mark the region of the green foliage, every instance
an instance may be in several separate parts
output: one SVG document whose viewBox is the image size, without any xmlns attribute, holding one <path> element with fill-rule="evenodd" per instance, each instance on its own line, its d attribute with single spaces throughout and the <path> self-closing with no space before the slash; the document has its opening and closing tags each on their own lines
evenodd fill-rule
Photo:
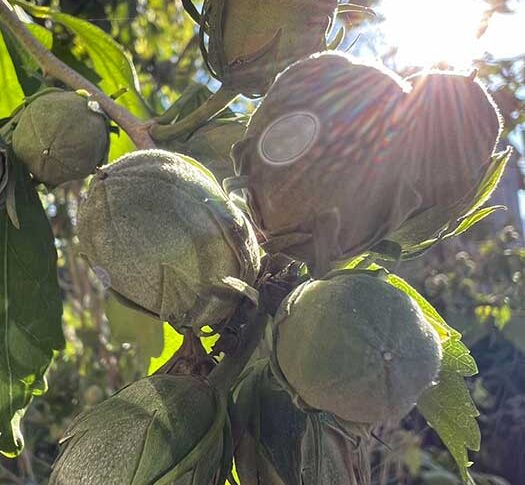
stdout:
<svg viewBox="0 0 525 485">
<path fill-rule="evenodd" d="M 75 436 L 67 434 L 64 457 L 85 431 L 95 444 L 106 431 L 104 446 L 111 454 L 115 438 L 104 428 L 116 424 L 103 413 L 98 403 L 126 384 L 158 371 L 182 346 L 184 338 L 166 323 L 133 310 L 108 297 L 83 262 L 77 258 L 76 219 L 83 185 L 74 183 L 40 195 L 22 165 L 11 162 L 9 176 L 15 195 L 0 212 L 0 451 L 11 458 L 20 453 L 23 443 L 21 420 L 24 415 L 25 434 L 30 457 L 42 457 L 31 478 L 45 483 L 57 453 L 56 443 L 80 407 L 92 418 L 91 424 L 76 435 L 83 418 L 69 427 Z M 170 125 L 191 117 L 215 88 L 200 56 L 198 30 L 176 2 L 120 0 L 101 2 L 54 0 L 35 3 L 13 0 L 37 21 L 25 25 L 45 48 L 100 88 L 141 121 L 157 116 L 156 121 Z M 431 449 L 422 449 L 417 439 L 410 444 L 402 465 L 412 479 L 428 483 L 437 480 L 454 481 L 452 457 L 464 482 L 473 484 L 473 477 L 481 483 L 489 478 L 469 472 L 469 450 L 480 450 L 480 431 L 476 418 L 494 398 L 482 376 L 475 379 L 471 394 L 465 382 L 478 371 L 476 364 L 454 324 L 464 333 L 463 340 L 467 344 L 474 333 L 478 341 L 493 331 L 515 349 L 525 349 L 524 327 L 523 250 L 508 250 L 497 242 L 481 247 L 487 257 L 482 270 L 465 276 L 459 266 L 427 278 L 421 292 L 441 286 L 441 275 L 448 283 L 428 300 L 401 278 L 386 271 L 385 280 L 414 299 L 441 339 L 443 362 L 437 385 L 424 392 L 416 407 L 450 452 L 448 461 Z M 277 466 L 278 476 L 290 476 L 290 470 L 306 459 L 307 465 L 327 457 L 321 468 L 312 465 L 328 481 L 336 469 L 351 472 L 344 451 L 356 444 L 347 438 L 354 432 L 334 425 L 331 417 L 308 416 L 308 438 L 303 437 L 303 414 L 264 369 L 267 389 L 255 389 L 262 383 L 258 372 L 244 382 L 244 400 L 236 411 L 246 421 L 250 420 L 242 471 L 253 479 L 254 461 L 270 472 Z M 385 271 L 373 262 L 392 262 L 422 254 L 434 244 L 465 233 L 503 206 L 484 207 L 500 180 L 511 154 L 509 149 L 495 156 L 471 202 L 454 213 L 447 228 L 436 238 L 406 249 L 386 240 L 346 264 L 347 269 Z M 17 120 L 8 118 L 31 95 L 62 84 L 48 77 L 22 44 L 4 25 L 0 25 L 0 123 L 5 134 Z M 223 335 L 200 339 L 213 366 L 232 350 L 243 332 L 236 313 L 233 319 L 216 326 Z M 180 138 L 167 148 L 197 157 L 219 157 L 205 136 L 198 149 Z M 306 270 L 291 277 L 288 259 L 285 266 L 265 270 L 285 286 L 287 294 L 306 277 Z M 111 135 L 111 160 L 134 149 L 133 143 L 124 130 Z M 229 469 L 229 427 L 220 425 L 213 439 L 225 457 L 221 474 Z M 219 118 L 201 128 L 206 136 L 214 125 L 231 124 L 237 113 L 225 108 Z M 223 135 L 209 135 L 221 140 L 220 154 L 226 161 L 225 172 L 230 171 L 228 151 L 233 143 Z M 301 31 L 291 42 L 308 48 L 300 39 L 309 33 L 294 15 L 288 20 Z M 340 18 L 364 11 L 359 7 L 344 5 L 339 8 Z M 232 47 L 251 48 L 252 28 L 239 36 L 246 41 Z M 340 22 L 331 44 L 335 47 L 346 37 Z M 253 106 L 243 99 L 233 106 L 246 115 Z M 62 302 L 65 306 L 64 321 L 66 348 L 60 326 Z M 185 461 L 193 466 L 202 456 L 191 452 Z M 306 452 L 296 448 L 291 456 L 288 447 L 307 442 Z M 365 202 L 370 203 L 370 193 L 357 186 Z M 500 72 L 485 66 L 483 71 L 490 77 Z M 276 9 L 272 17 L 278 24 L 284 17 Z M 121 426 L 122 443 L 135 445 L 124 436 L 126 429 Z M 367 457 L 361 456 L 360 470 L 366 472 Z M 210 463 L 217 459 L 218 448 L 208 457 Z M 329 225 L 319 227 L 320 235 L 331 230 Z M 47 370 L 52 389 L 47 393 L 46 374 Z M 255 74 L 268 78 L 268 73 L 251 71 L 248 76 Z M 130 418 L 126 423 L 132 431 L 136 423 Z M 259 22 L 256 28 L 264 32 L 267 26 Z M 312 474 L 312 483 L 319 483 L 319 475 Z M 208 168 L 218 175 L 212 159 Z M 331 116 L 333 105 L 330 101 L 326 114 Z M 83 447 L 76 456 L 84 462 Z M 368 221 L 375 228 L 379 216 Z M 299 432 L 289 414 L 300 423 Z M 42 396 L 30 406 L 32 396 Z M 324 257 L 321 246 L 315 256 Z M 59 270 L 61 292 L 55 270 Z M 322 169 L 319 179 L 329 173 Z M 291 441 L 288 432 L 297 433 Z M 366 431 L 359 438 L 369 439 Z"/>
<path fill-rule="evenodd" d="M 14 110 L 24 101 L 24 94 L 18 80 L 14 65 L 0 29 L 0 91 L 2 94 L 2 101 L 0 104 L 0 119 L 9 117 Z"/>
<path fill-rule="evenodd" d="M 40 395 L 47 389 L 44 374 L 53 356 L 53 351 L 60 349 L 64 344 L 61 327 L 62 304 L 56 273 L 56 255 L 52 233 L 37 194 L 26 171 L 19 165 L 15 165 L 14 170 L 16 182 L 15 200 L 20 229 L 16 229 L 10 221 L 6 211 L 2 211 L 0 222 L 0 238 L 2 242 L 0 260 L 0 339 L 2 343 L 0 357 L 0 448 L 5 455 L 12 456 L 20 452 L 24 444 L 20 429 L 20 421 L 33 395 Z"/>
</svg>

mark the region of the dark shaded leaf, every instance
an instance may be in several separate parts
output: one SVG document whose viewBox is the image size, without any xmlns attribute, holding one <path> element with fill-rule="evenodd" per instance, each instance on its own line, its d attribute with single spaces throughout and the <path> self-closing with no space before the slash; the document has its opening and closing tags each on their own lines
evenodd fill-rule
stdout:
<svg viewBox="0 0 525 485">
<path fill-rule="evenodd" d="M 33 395 L 39 395 L 46 391 L 46 382 L 44 374 L 51 361 L 54 351 L 60 349 L 64 343 L 61 325 L 62 304 L 59 291 L 56 267 L 56 254 L 52 232 L 43 208 L 29 176 L 21 165 L 15 165 L 12 169 L 12 174 L 16 179 L 15 197 L 20 229 L 16 229 L 10 221 L 5 210 L 1 211 L 0 222 L 0 411 L 0 451 L 7 456 L 13 456 L 19 453 L 24 445 L 20 429 L 20 421 Z"/>
</svg>

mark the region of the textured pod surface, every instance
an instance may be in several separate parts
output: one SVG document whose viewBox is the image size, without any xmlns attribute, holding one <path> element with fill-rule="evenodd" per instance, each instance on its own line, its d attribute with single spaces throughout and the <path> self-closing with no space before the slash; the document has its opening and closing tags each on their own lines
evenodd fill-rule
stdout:
<svg viewBox="0 0 525 485">
<path fill-rule="evenodd" d="M 484 86 L 475 77 L 449 72 L 431 71 L 406 78 L 413 88 L 398 109 L 399 123 L 406 123 L 398 142 L 403 148 L 408 165 L 406 176 L 422 199 L 420 207 L 412 219 L 390 238 L 400 243 L 402 247 L 408 247 L 436 236 L 447 224 L 463 214 L 468 209 L 477 190 L 491 163 L 491 157 L 496 147 L 502 127 L 501 118 L 494 102 Z"/>
<path fill-rule="evenodd" d="M 294 405 L 289 394 L 280 387 L 269 371 L 268 360 L 261 360 L 255 363 L 233 392 L 234 403 L 232 417 L 235 442 L 235 464 L 242 485 L 302 485 L 301 478 L 302 458 L 301 445 L 306 429 L 307 415 Z"/>
<path fill-rule="evenodd" d="M 439 370 L 441 358 L 441 347 L 437 333 L 426 320 L 418 306 L 406 294 L 373 276 L 339 272 L 327 279 L 304 283 L 284 301 L 276 318 L 273 366 L 290 390 L 305 406 L 330 412 L 347 421 L 361 423 L 376 423 L 401 417 L 409 411 L 423 391 L 432 384 Z"/>
<path fill-rule="evenodd" d="M 49 484 L 75 485 L 80 484 L 99 485 L 148 484 L 155 483 L 178 466 L 181 471 L 180 479 L 170 482 L 178 485 L 195 483 L 186 474 L 206 472 L 208 481 L 197 483 L 209 483 L 218 466 L 217 456 L 222 449 L 222 428 L 224 424 L 224 414 L 221 423 L 219 399 L 211 387 L 202 380 L 188 376 L 159 375 L 134 382 L 92 409 L 76 418 L 66 431 L 62 443 L 61 452 L 54 465 Z M 203 447 L 204 459 L 188 465 L 188 455 L 198 447 Z M 202 446 L 209 441 L 212 445 Z M 209 434 L 217 433 L 217 437 Z"/>
<path fill-rule="evenodd" d="M 302 480 L 301 485 L 371 485 L 371 475 L 369 451 L 367 447 L 369 439 L 369 433 L 364 430 L 359 432 L 346 430 L 330 415 L 326 413 L 310 413 L 307 425 L 307 429 L 302 444 L 302 457 L 303 461 Z"/>
<path fill-rule="evenodd" d="M 23 111 L 12 136 L 12 144 L 15 157 L 26 165 L 29 170 L 38 181 L 54 186 L 72 180 L 84 178 L 93 173 L 96 167 L 106 161 L 109 147 L 109 131 L 108 122 L 97 103 L 88 97 L 74 92 L 54 91 L 37 96 Z"/>
<path fill-rule="evenodd" d="M 212 172 L 220 184 L 226 178 L 231 177 L 235 175 L 233 163 L 230 152 L 233 145 L 238 141 L 242 139 L 246 130 L 245 124 L 239 120 L 227 119 L 216 119 L 208 123 L 194 132 L 187 142 L 182 143 L 177 140 L 171 140 L 165 143 L 163 147 L 170 151 L 175 151 L 180 153 L 184 153 L 196 159 Z"/>
<path fill-rule="evenodd" d="M 208 0 L 205 4 L 205 10 L 210 26 L 210 36 L 209 49 L 206 54 L 210 65 L 219 79 L 227 85 L 235 88 L 247 95 L 263 95 L 278 73 L 297 60 L 326 48 L 326 35 L 337 6 L 337 0 L 226 0 L 216 1 Z"/>
<path fill-rule="evenodd" d="M 398 76 L 382 68 L 356 62 L 344 55 L 325 53 L 296 63 L 279 76 L 251 119 L 245 138 L 234 147 L 233 152 L 237 172 L 245 183 L 247 199 L 254 220 L 269 240 L 268 251 L 280 251 L 292 257 L 308 262 L 313 273 L 322 274 L 327 265 L 321 259 L 334 260 L 355 255 L 371 246 L 400 225 L 417 206 L 419 197 L 403 185 L 403 157 L 393 149 L 398 146 L 393 143 L 397 132 L 392 120 L 394 110 L 409 88 Z"/>
<path fill-rule="evenodd" d="M 237 289 L 243 284 L 252 285 L 259 269 L 259 251 L 253 230 L 242 214 L 229 200 L 213 178 L 209 177 L 202 166 L 193 160 L 162 150 L 144 150 L 126 155 L 113 164 L 102 169 L 93 179 L 86 200 L 80 205 L 78 231 L 82 252 L 101 280 L 126 302 L 170 322 L 177 327 L 192 326 L 197 330 L 203 326 L 216 324 L 232 315 L 241 296 Z"/>
</svg>

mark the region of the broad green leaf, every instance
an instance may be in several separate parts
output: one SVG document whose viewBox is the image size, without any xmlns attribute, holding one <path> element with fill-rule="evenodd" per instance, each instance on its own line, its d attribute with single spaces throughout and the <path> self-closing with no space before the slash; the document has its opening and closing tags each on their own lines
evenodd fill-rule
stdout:
<svg viewBox="0 0 525 485">
<path fill-rule="evenodd" d="M 76 41 L 87 53 L 91 61 L 93 69 L 101 78 L 99 86 L 106 94 L 111 95 L 125 89 L 126 93 L 117 99 L 117 103 L 123 106 L 140 119 L 146 119 L 150 117 L 150 112 L 139 92 L 139 84 L 135 69 L 129 57 L 121 46 L 108 34 L 90 22 L 44 7 L 38 7 L 23 1 L 15 2 L 34 16 L 42 18 L 48 18 L 61 24 L 76 35 Z M 111 139 L 110 159 L 113 159 L 133 149 L 133 144 L 127 135 L 121 131 L 120 136 L 113 135 Z"/>
<path fill-rule="evenodd" d="M 39 395 L 45 392 L 47 386 L 44 374 L 52 359 L 54 351 L 63 347 L 64 341 L 61 326 L 62 303 L 58 283 L 54 239 L 46 215 L 28 174 L 21 165 L 15 165 L 12 172 L 16 178 L 15 198 L 20 230 L 13 227 L 4 209 L 0 215 L 0 416 L 0 451 L 7 456 L 16 456 L 24 446 L 20 428 L 20 421 L 33 395 Z"/>
<path fill-rule="evenodd" d="M 423 312 L 425 316 L 432 325 L 439 335 L 443 343 L 444 342 L 451 338 L 455 338 L 459 340 L 461 337 L 460 333 L 448 325 L 445 321 L 428 301 L 414 288 L 402 278 L 394 274 L 389 274 L 386 281 L 393 286 L 401 290 L 415 300 Z"/>
<path fill-rule="evenodd" d="M 40 67 L 34 59 L 13 34 L 7 29 L 2 30 L 7 47 L 9 51 L 20 83 L 26 96 L 32 95 L 42 86 L 43 78 Z M 26 23 L 25 26 L 38 41 L 45 47 L 50 50 L 53 48 L 53 36 L 51 31 L 37 24 L 31 23 Z"/>
<path fill-rule="evenodd" d="M 443 361 L 438 384 L 426 391 L 418 401 L 417 407 L 428 423 L 437 433 L 455 460 L 465 483 L 474 484 L 468 472 L 468 467 L 472 464 L 468 457 L 468 449 L 479 451 L 481 438 L 479 427 L 475 419 L 479 414 L 464 382 L 464 377 L 472 376 L 477 373 L 477 367 L 467 348 L 457 338 L 452 338 L 443 344 Z"/>
<path fill-rule="evenodd" d="M 23 103 L 24 99 L 24 93 L 18 79 L 15 67 L 12 60 L 3 36 L 0 31 L 0 91 L 1 95 L 0 102 L 0 119 L 9 117 L 16 107 Z"/>
</svg>

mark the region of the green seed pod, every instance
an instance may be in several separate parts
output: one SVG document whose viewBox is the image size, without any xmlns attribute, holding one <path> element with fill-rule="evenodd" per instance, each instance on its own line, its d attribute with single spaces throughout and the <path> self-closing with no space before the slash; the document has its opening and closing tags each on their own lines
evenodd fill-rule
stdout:
<svg viewBox="0 0 525 485">
<path fill-rule="evenodd" d="M 97 102 L 86 96 L 72 92 L 54 90 L 37 96 L 24 108 L 17 125 L 12 134 L 12 146 L 15 157 L 25 165 L 37 180 L 51 186 L 55 186 L 68 181 L 85 178 L 93 172 L 95 168 L 106 161 L 109 148 L 109 123 Z"/>
<path fill-rule="evenodd" d="M 233 392 L 232 422 L 235 441 L 235 464 L 242 485 L 341 485 L 370 483 L 370 466 L 366 452 L 369 430 L 362 427 L 347 429 L 332 416 L 326 413 L 305 413 L 295 406 L 290 395 L 280 386 L 270 371 L 267 360 L 263 359 L 256 362 L 249 368 Z"/>
<path fill-rule="evenodd" d="M 322 276 L 329 268 L 330 262 L 356 255 L 368 249 L 400 225 L 417 206 L 417 194 L 404 188 L 401 160 L 391 149 L 396 129 L 390 121 L 396 106 L 404 97 L 409 87 L 393 73 L 382 68 L 352 61 L 348 56 L 332 53 L 324 53 L 296 63 L 279 76 L 251 119 L 245 138 L 235 146 L 232 152 L 238 178 L 226 182 L 229 189 L 244 188 L 253 219 L 268 240 L 265 249 L 270 252 L 279 252 L 308 263 L 313 276 Z"/>
<path fill-rule="evenodd" d="M 403 292 L 374 276 L 342 271 L 334 273 L 326 279 L 307 282 L 300 286 L 283 302 L 275 320 L 274 347 L 272 357 L 272 369 L 300 405 L 332 413 L 341 419 L 354 423 L 375 424 L 404 416 L 416 402 L 422 392 L 433 383 L 438 374 L 442 353 L 438 335 L 425 318 L 416 303 Z"/>
<path fill-rule="evenodd" d="M 248 286 L 253 284 L 259 269 L 259 250 L 253 230 L 239 209 L 234 206 L 205 168 L 193 159 L 161 150 L 144 150 L 127 154 L 111 165 L 102 168 L 93 179 L 86 199 L 80 206 L 78 228 L 81 252 L 102 281 L 124 303 L 142 310 L 170 323 L 177 329 L 193 327 L 196 333 L 205 325 L 215 325 L 230 317 L 244 294 L 253 295 L 254 290 Z"/>
<path fill-rule="evenodd" d="M 264 95 L 278 73 L 297 60 L 319 51 L 326 49 L 326 36 L 337 7 L 337 0 L 317 0 L 313 1 L 295 0 L 205 0 L 203 14 L 204 25 L 208 25 L 209 42 L 207 50 L 201 42 L 204 56 L 213 74 L 227 86 L 249 96 Z M 201 37 L 205 29 L 201 28 Z"/>
<path fill-rule="evenodd" d="M 230 153 L 233 145 L 238 141 L 242 139 L 246 130 L 245 124 L 238 120 L 228 119 L 216 119 L 208 123 L 194 132 L 185 144 L 175 140 L 167 142 L 164 147 L 169 150 L 184 153 L 196 159 L 212 172 L 220 184 L 225 179 L 235 175 L 232 158 Z"/>
<path fill-rule="evenodd" d="M 328 413 L 310 413 L 302 445 L 302 459 L 303 465 L 301 485 L 371 485 L 371 471 L 369 455 L 367 445 L 370 438 L 369 428 L 361 427 L 347 430 L 338 420 Z"/>
<path fill-rule="evenodd" d="M 301 444 L 306 431 L 307 415 L 294 405 L 288 393 L 281 388 L 271 374 L 267 359 L 256 361 L 246 372 L 244 377 L 233 391 L 232 425 L 235 442 L 235 464 L 242 485 L 302 485 L 301 477 L 302 461 Z"/>
<path fill-rule="evenodd" d="M 190 376 L 159 375 L 137 381 L 124 388 L 110 398 L 77 417 L 67 429 L 61 441 L 61 451 L 56 461 L 49 481 L 50 485 L 66 485 L 87 484 L 91 485 L 134 484 L 165 484 L 182 485 L 215 483 L 214 479 L 228 470 L 231 459 L 227 452 L 231 445 L 227 442 L 229 428 L 225 400 L 203 380 Z"/>
<path fill-rule="evenodd" d="M 491 165 L 491 159 L 502 129 L 501 117 L 494 102 L 483 85 L 474 77 L 448 72 L 432 71 L 409 77 L 407 81 L 412 85 L 412 90 L 398 108 L 398 116 L 403 126 L 397 141 L 402 148 L 407 165 L 405 176 L 414 190 L 420 194 L 421 204 L 409 221 L 388 238 L 399 243 L 404 250 L 437 236 L 471 207 L 474 197 Z"/>
</svg>

